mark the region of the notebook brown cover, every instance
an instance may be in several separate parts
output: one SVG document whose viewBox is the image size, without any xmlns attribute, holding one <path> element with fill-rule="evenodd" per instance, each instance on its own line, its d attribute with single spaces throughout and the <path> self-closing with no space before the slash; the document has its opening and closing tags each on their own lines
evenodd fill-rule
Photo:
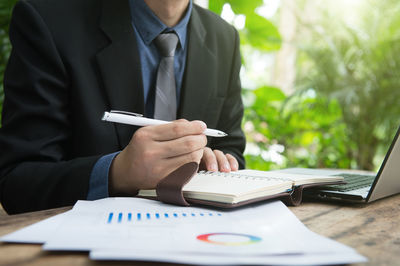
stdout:
<svg viewBox="0 0 400 266">
<path fill-rule="evenodd" d="M 156 188 L 157 196 L 155 199 L 166 203 L 183 206 L 198 205 L 204 205 L 222 208 L 234 208 L 262 201 L 273 199 L 279 199 L 287 205 L 294 206 L 298 206 L 302 200 L 303 189 L 305 188 L 323 185 L 334 184 L 338 184 L 338 182 L 313 183 L 294 187 L 292 191 L 263 197 L 256 198 L 234 204 L 211 201 L 195 199 L 185 199 L 183 192 L 183 188 L 197 172 L 199 167 L 197 163 L 192 162 L 184 165 L 179 168 L 160 181 Z"/>
</svg>

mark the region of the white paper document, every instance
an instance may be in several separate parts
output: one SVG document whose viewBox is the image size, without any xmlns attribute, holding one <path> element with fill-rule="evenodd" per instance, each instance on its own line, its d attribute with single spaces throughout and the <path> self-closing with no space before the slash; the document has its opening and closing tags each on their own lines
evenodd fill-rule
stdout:
<svg viewBox="0 0 400 266">
<path fill-rule="evenodd" d="M 90 258 L 94 260 L 124 260 L 151 261 L 188 264 L 205 265 L 331 265 L 356 263 L 366 261 L 364 257 L 355 252 L 333 253 L 335 252 L 323 253 L 289 254 L 273 255 L 243 256 L 229 256 L 217 254 L 207 254 L 184 252 L 162 252 L 140 251 L 125 249 L 106 249 L 104 250 L 95 250 L 90 252 Z"/>
<path fill-rule="evenodd" d="M 24 242 L 24 235 L 28 243 L 44 243 L 44 250 L 90 251 L 91 259 L 159 261 L 192 264 L 214 264 L 218 265 L 241 264 L 275 264 L 279 265 L 290 264 L 333 264 L 362 262 L 366 259 L 349 247 L 314 233 L 307 229 L 284 204 L 278 201 L 251 206 L 235 210 L 225 210 L 194 207 L 182 207 L 164 204 L 156 201 L 134 198 L 110 198 L 94 201 L 79 201 L 72 210 L 62 215 L 56 216 L 6 236 L 0 240 Z"/>
<path fill-rule="evenodd" d="M 17 243 L 43 244 L 47 241 L 58 228 L 62 222 L 64 218 L 70 214 L 70 212 L 64 212 L 66 213 L 59 214 L 44 220 L 28 226 L 12 233 L 6 235 L 2 237 L 0 237 L 0 241 L 4 242 Z"/>
</svg>

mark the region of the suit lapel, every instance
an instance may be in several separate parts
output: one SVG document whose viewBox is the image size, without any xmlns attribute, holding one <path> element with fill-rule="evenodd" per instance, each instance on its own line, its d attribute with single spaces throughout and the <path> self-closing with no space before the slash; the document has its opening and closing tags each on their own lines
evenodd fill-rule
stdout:
<svg viewBox="0 0 400 266">
<path fill-rule="evenodd" d="M 99 52 L 96 57 L 100 72 L 111 109 L 121 110 L 144 114 L 144 106 L 143 86 L 141 68 L 137 45 L 131 22 L 129 4 L 127 0 L 112 1 L 102 0 L 102 12 L 100 20 L 100 28 L 106 34 L 110 41 L 109 45 Z M 211 67 L 216 65 L 216 58 L 206 43 L 207 34 L 197 11 L 193 8 L 188 28 L 188 50 L 186 66 L 182 88 L 178 113 L 178 118 L 184 118 L 190 120 L 203 119 L 207 110 L 207 105 L 216 89 L 216 80 L 217 70 Z M 125 147 L 129 142 L 136 128 L 131 126 L 115 124 L 121 148 Z"/>
<path fill-rule="evenodd" d="M 206 42 L 206 31 L 198 14 L 196 8 L 193 8 L 191 18 L 188 27 L 188 50 L 186 68 L 181 92 L 180 103 L 178 113 L 178 118 L 184 118 L 189 120 L 204 119 L 205 113 L 207 110 L 207 103 L 213 95 L 214 89 L 215 91 L 217 70 L 211 67 L 216 65 L 215 63 L 216 57 L 209 48 Z"/>
<path fill-rule="evenodd" d="M 131 18 L 128 0 L 110 1 L 102 0 L 102 12 L 100 22 L 100 27 L 104 33 L 108 36 L 110 42 L 96 57 L 105 88 L 110 104 L 111 109 L 121 110 L 144 114 L 144 108 L 143 87 L 140 61 L 136 42 L 131 22 Z M 122 148 L 128 144 L 136 127 L 115 124 L 121 147 Z"/>
</svg>

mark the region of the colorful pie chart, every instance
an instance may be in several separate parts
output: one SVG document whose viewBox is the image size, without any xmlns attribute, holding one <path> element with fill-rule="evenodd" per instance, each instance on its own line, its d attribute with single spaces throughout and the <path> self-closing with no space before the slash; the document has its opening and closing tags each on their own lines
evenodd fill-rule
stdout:
<svg viewBox="0 0 400 266">
<path fill-rule="evenodd" d="M 236 246 L 254 244 L 263 240 L 259 237 L 251 235 L 246 234 L 230 233 L 210 233 L 208 234 L 204 234 L 197 236 L 197 240 L 203 241 L 207 243 L 212 244 L 228 246 Z"/>
</svg>

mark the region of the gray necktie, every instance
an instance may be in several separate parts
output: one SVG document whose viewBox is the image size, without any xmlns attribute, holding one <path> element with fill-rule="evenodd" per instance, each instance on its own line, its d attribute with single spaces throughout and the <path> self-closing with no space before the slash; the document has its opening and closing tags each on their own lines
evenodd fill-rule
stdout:
<svg viewBox="0 0 400 266">
<path fill-rule="evenodd" d="M 174 56 L 178 40 L 177 34 L 173 33 L 164 33 L 166 34 L 161 34 L 155 39 L 155 43 L 162 57 L 158 68 L 156 86 L 156 88 L 154 118 L 169 121 L 176 119 L 176 112 L 177 108 L 176 99 L 176 87 L 174 71 Z"/>
</svg>

